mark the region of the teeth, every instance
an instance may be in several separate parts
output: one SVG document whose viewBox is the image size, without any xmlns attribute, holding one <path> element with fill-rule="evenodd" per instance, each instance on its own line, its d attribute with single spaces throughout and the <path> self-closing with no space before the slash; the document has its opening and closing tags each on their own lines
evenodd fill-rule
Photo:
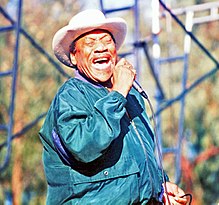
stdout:
<svg viewBox="0 0 219 205">
<path fill-rule="evenodd" d="M 95 60 L 94 59 L 94 63 L 97 63 L 103 61 L 107 61 L 109 59 L 107 58 L 99 58 Z"/>
</svg>

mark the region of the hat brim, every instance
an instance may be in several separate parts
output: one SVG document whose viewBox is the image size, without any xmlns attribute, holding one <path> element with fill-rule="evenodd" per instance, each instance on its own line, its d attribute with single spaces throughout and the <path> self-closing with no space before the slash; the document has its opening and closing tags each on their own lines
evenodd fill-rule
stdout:
<svg viewBox="0 0 219 205">
<path fill-rule="evenodd" d="M 59 60 L 64 64 L 67 66 L 71 67 L 75 67 L 76 66 L 71 63 L 69 56 L 70 56 L 70 51 L 69 53 L 71 43 L 78 37 L 83 34 L 93 30 L 100 29 L 106 30 L 112 34 L 115 40 L 116 47 L 117 51 L 122 45 L 125 39 L 126 34 L 127 30 L 126 22 L 123 19 L 119 18 L 111 18 L 110 20 L 106 19 L 105 22 L 96 24 L 97 25 L 93 24 L 92 26 L 84 27 L 80 27 L 80 24 L 78 27 L 74 28 L 73 29 L 71 25 L 68 25 L 62 28 L 56 32 L 53 39 L 52 46 L 54 53 Z"/>
</svg>

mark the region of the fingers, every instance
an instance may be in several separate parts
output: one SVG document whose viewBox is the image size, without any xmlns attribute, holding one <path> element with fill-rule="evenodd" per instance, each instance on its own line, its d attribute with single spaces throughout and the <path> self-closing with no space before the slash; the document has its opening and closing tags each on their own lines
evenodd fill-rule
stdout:
<svg viewBox="0 0 219 205">
<path fill-rule="evenodd" d="M 164 204 L 167 205 L 186 205 L 187 203 L 187 199 L 173 196 L 170 195 L 166 196 L 168 195 L 164 195 L 165 200 L 164 198 Z"/>
<path fill-rule="evenodd" d="M 112 90 L 113 90 L 120 92 L 125 98 L 132 87 L 134 79 L 135 81 L 136 76 L 136 72 L 132 65 L 125 59 L 123 58 L 119 60 L 115 67 L 113 71 L 112 80 Z"/>
<path fill-rule="evenodd" d="M 165 190 L 166 193 L 164 195 L 164 199 L 165 205 L 186 205 L 187 201 L 187 198 L 183 197 L 181 197 L 185 195 L 184 191 L 175 184 L 170 182 L 166 182 L 166 186 L 163 186 L 168 190 Z M 170 200 L 170 204 L 169 202 Z"/>
<path fill-rule="evenodd" d="M 121 67 L 121 68 L 130 70 L 134 75 L 136 75 L 136 71 L 131 63 L 130 63 L 124 58 L 122 58 L 118 61 L 117 66 L 117 67 Z"/>
<path fill-rule="evenodd" d="M 186 205 L 187 201 L 187 199 L 178 197 L 179 196 L 168 196 L 170 200 L 171 204 L 172 205 L 172 204 L 175 205 Z"/>
<path fill-rule="evenodd" d="M 175 201 L 179 203 L 178 204 L 182 205 L 186 205 L 187 201 L 187 199 L 185 198 L 177 197 L 176 196 Z"/>
</svg>

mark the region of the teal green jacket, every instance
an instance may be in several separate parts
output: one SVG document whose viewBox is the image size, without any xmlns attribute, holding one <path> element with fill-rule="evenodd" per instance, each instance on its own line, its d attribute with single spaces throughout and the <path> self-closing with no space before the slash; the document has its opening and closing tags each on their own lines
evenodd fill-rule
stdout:
<svg viewBox="0 0 219 205">
<path fill-rule="evenodd" d="M 154 154 L 154 135 L 145 110 L 144 102 L 139 93 L 132 88 L 126 99 L 116 91 L 108 92 L 106 88 L 96 85 L 90 83 L 85 80 L 75 78 L 71 78 L 60 88 L 51 104 L 44 123 L 40 131 L 40 138 L 43 144 L 43 160 L 46 178 L 48 183 L 47 198 L 47 204 L 52 205 L 68 204 L 79 205 L 93 204 L 98 205 L 125 205 L 137 203 L 146 204 L 150 198 L 154 198 L 158 199 L 162 190 L 162 176 L 161 171 L 158 166 Z M 67 152 L 67 158 L 64 156 Z"/>
</svg>

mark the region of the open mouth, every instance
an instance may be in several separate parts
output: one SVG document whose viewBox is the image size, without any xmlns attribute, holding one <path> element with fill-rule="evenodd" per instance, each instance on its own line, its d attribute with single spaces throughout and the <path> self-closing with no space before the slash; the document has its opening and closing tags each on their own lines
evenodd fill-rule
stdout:
<svg viewBox="0 0 219 205">
<path fill-rule="evenodd" d="M 92 63 L 92 65 L 94 68 L 99 70 L 110 69 L 112 64 L 112 56 L 109 54 L 101 54 L 93 56 Z"/>
<path fill-rule="evenodd" d="M 107 64 L 110 60 L 110 58 L 106 57 L 101 57 L 103 58 L 94 59 L 93 62 L 95 64 Z"/>
</svg>

